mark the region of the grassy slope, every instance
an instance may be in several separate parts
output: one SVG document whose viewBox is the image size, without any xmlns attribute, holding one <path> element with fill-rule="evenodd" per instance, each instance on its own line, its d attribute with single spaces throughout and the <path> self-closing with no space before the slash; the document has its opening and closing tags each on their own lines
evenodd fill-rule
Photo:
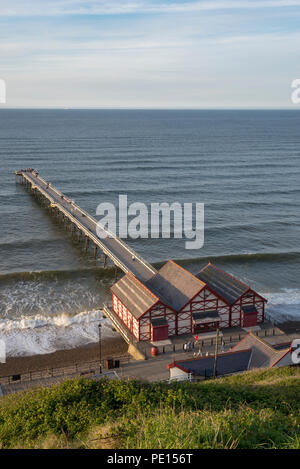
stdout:
<svg viewBox="0 0 300 469">
<path fill-rule="evenodd" d="M 67 381 L 55 387 L 10 395 L 0 399 L 0 444 L 3 448 L 16 447 L 79 447 L 158 448 L 300 448 L 300 420 L 299 416 L 300 394 L 300 369 L 296 367 L 285 368 L 245 373 L 221 379 L 202 382 L 197 384 L 177 383 L 170 385 L 163 383 L 152 384 L 135 381 L 106 381 L 96 382 L 84 379 Z"/>
</svg>

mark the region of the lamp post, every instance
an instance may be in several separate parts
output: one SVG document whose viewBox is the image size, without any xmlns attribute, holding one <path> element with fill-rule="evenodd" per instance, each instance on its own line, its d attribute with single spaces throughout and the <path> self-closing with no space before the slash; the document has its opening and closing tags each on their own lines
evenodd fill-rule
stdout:
<svg viewBox="0 0 300 469">
<path fill-rule="evenodd" d="M 98 326 L 99 336 L 99 360 L 100 374 L 102 374 L 102 365 L 101 361 L 102 363 L 101 344 L 101 328 L 102 326 L 100 322 Z"/>
<path fill-rule="evenodd" d="M 219 328 L 218 326 L 216 333 L 216 342 L 215 349 L 214 362 L 213 377 L 215 380 L 217 373 L 217 362 L 218 350 L 219 332 Z"/>
</svg>

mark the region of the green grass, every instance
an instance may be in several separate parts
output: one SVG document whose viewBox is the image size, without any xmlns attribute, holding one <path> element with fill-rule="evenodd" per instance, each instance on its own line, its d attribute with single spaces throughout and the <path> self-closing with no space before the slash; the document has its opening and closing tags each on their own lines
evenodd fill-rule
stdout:
<svg viewBox="0 0 300 469">
<path fill-rule="evenodd" d="M 300 420 L 299 416 L 300 372 L 298 367 L 285 368 L 243 373 L 235 376 L 193 384 L 187 383 L 176 383 L 169 385 L 165 383 L 146 383 L 138 381 L 112 381 L 104 380 L 97 382 L 85 379 L 67 381 L 55 387 L 14 394 L 0 399 L 0 446 L 4 448 L 25 447 L 107 447 L 132 448 L 300 448 Z"/>
</svg>

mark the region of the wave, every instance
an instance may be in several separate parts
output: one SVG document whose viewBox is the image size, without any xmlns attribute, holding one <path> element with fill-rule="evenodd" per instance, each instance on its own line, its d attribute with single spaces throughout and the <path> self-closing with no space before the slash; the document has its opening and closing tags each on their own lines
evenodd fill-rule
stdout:
<svg viewBox="0 0 300 469">
<path fill-rule="evenodd" d="M 92 268 L 62 270 L 7 273 L 0 275 L 1 288 L 0 293 L 1 306 L 0 323 L 0 338 L 6 342 L 7 356 L 25 356 L 49 353 L 63 349 L 69 349 L 98 341 L 98 323 L 103 320 L 103 336 L 109 338 L 115 336 L 109 321 L 104 320 L 99 308 L 109 295 L 109 285 L 113 282 L 114 274 L 114 268 L 90 267 Z M 275 263 L 280 264 L 287 261 L 300 262 L 300 252 L 288 252 L 250 253 L 242 253 L 174 260 L 191 271 L 197 271 L 209 261 L 219 265 L 226 270 L 227 265 L 248 263 Z M 300 290 L 294 289 L 281 289 L 277 291 L 259 291 L 262 295 L 268 299 L 266 314 L 271 320 L 278 322 L 289 320 L 300 320 Z M 153 266 L 158 268 L 165 262 L 155 262 Z"/>
<path fill-rule="evenodd" d="M 0 250 L 12 249 L 16 250 L 17 249 L 25 249 L 33 246 L 37 249 L 45 248 L 45 245 L 52 245 L 56 247 L 58 243 L 63 243 L 65 239 L 57 238 L 35 238 L 31 237 L 30 239 L 25 240 L 21 240 L 15 241 L 13 240 L 0 243 Z"/>
<path fill-rule="evenodd" d="M 267 262 L 273 262 L 293 260 L 297 262 L 300 261 L 300 252 L 294 251 L 288 251 L 284 252 L 256 253 L 243 253 L 220 255 L 213 255 L 209 256 L 173 259 L 174 261 L 182 265 L 199 264 L 211 262 L 224 264 L 229 263 L 258 262 L 258 261 Z M 115 273 L 113 266 L 107 266 L 106 268 L 102 267 L 94 267 L 78 269 L 62 270 L 32 271 L 25 271 L 0 274 L 0 281 L 19 280 L 29 281 L 44 280 L 64 279 L 89 275 L 99 278 L 112 277 Z M 151 263 L 155 268 L 159 268 L 166 260 L 157 261 Z"/>
<path fill-rule="evenodd" d="M 16 356 L 29 356 L 50 353 L 64 349 L 69 349 L 98 342 L 98 326 L 101 321 L 102 327 L 103 338 L 109 339 L 118 336 L 107 319 L 104 319 L 101 310 L 97 309 L 98 310 L 86 311 L 73 315 L 61 314 L 54 316 L 47 316 L 40 314 L 29 316 L 23 316 L 18 319 L 4 319 L 0 320 L 0 339 L 5 342 L 7 357 Z M 292 289 L 284 289 L 283 291 L 270 293 L 265 292 L 261 294 L 268 298 L 266 310 L 266 317 L 278 323 L 290 320 L 299 320 L 300 316 L 300 290 Z"/>
<path fill-rule="evenodd" d="M 208 256 L 195 258 L 183 259 L 174 259 L 174 261 L 182 265 L 186 265 L 200 263 L 205 263 L 209 262 L 226 264 L 250 262 L 275 262 L 292 260 L 297 262 L 300 261 L 300 252 L 294 252 L 286 251 L 288 252 L 262 253 L 252 253 L 232 254 L 216 256 Z M 163 263 L 155 263 L 154 266 L 159 266 Z"/>
<path fill-rule="evenodd" d="M 282 322 L 290 320 L 295 321 L 300 321 L 300 290 L 296 289 L 288 289 L 286 288 L 279 292 L 264 293 L 268 300 L 266 308 L 266 317 L 276 322 Z"/>
<path fill-rule="evenodd" d="M 107 266 L 106 268 L 96 267 L 87 268 L 79 269 L 61 270 L 33 271 L 26 271 L 7 273 L 0 274 L 0 281 L 15 281 L 13 280 L 28 281 L 51 280 L 70 279 L 88 275 L 95 276 L 98 278 L 110 277 L 115 274 L 115 269 L 111 266 Z"/>
<path fill-rule="evenodd" d="M 113 331 L 109 321 L 103 318 L 101 310 L 94 310 L 79 313 L 73 316 L 65 314 L 61 314 L 56 316 L 47 316 L 39 315 L 24 317 L 24 316 L 17 320 L 5 319 L 0 320 L 0 339 L 5 342 L 7 356 L 28 356 L 55 352 L 56 350 L 69 349 L 84 345 L 98 341 L 98 326 L 101 321 L 103 338 L 111 338 L 117 336 L 117 333 Z"/>
</svg>

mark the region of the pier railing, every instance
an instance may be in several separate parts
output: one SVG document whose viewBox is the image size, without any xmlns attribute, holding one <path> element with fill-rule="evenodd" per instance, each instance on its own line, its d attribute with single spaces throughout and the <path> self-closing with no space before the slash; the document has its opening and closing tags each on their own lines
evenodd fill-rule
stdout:
<svg viewBox="0 0 300 469">
<path fill-rule="evenodd" d="M 84 234 L 110 258 L 114 264 L 121 268 L 125 272 L 131 272 L 138 277 L 147 279 L 156 273 L 156 269 L 117 236 L 99 223 L 96 219 L 57 189 L 50 183 L 37 174 L 33 169 L 15 171 L 15 175 L 24 178 L 32 189 L 39 192 L 42 196 L 46 198 L 52 207 L 56 208 Z M 107 235 L 108 241 L 99 237 L 97 229 L 98 227 Z M 87 223 L 83 222 L 87 219 Z"/>
<path fill-rule="evenodd" d="M 78 209 L 77 210 L 84 214 L 86 218 L 87 218 L 96 225 L 100 226 L 102 230 L 106 232 L 109 236 L 109 237 L 114 239 L 125 249 L 133 256 L 137 259 L 146 267 L 151 270 L 155 273 L 155 270 L 153 266 L 143 258 L 135 251 L 124 242 L 117 236 L 109 230 L 103 226 L 93 217 L 86 211 L 80 207 L 74 202 L 71 204 Z M 60 197 L 67 198 L 63 193 L 58 190 L 50 183 L 51 189 Z M 39 179 L 46 185 L 49 183 L 42 178 L 43 177 L 37 176 L 38 180 Z"/>
</svg>

